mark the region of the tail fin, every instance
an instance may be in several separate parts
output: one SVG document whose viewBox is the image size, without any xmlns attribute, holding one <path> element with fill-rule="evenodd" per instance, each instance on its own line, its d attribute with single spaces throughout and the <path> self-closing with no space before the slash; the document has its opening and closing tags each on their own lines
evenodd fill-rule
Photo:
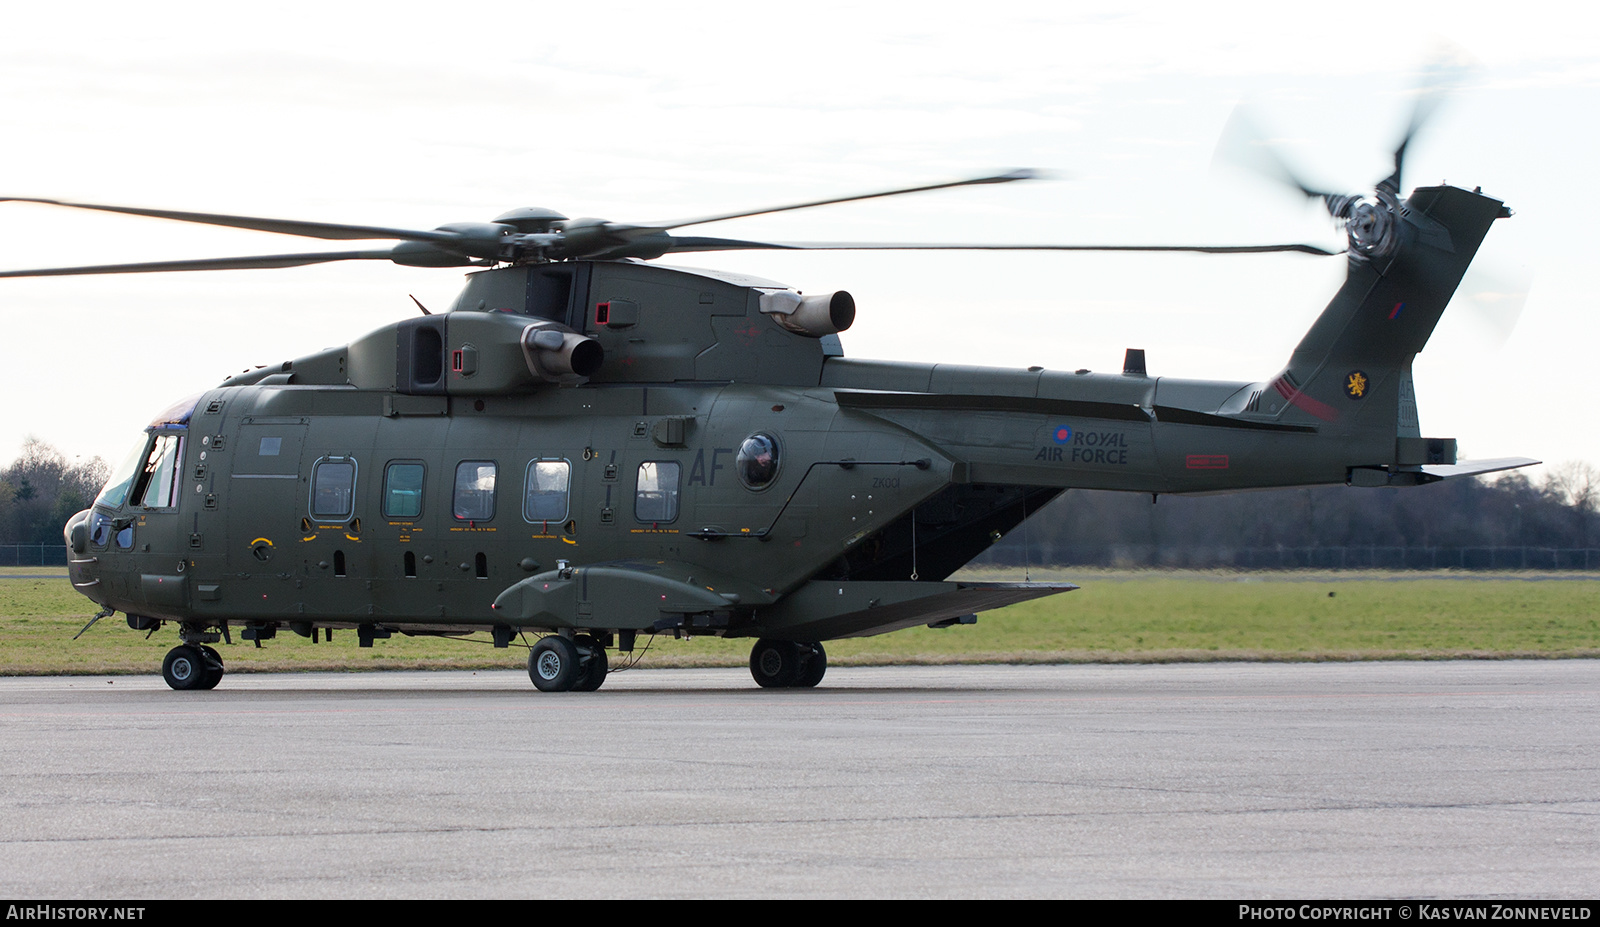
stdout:
<svg viewBox="0 0 1600 927">
<path fill-rule="evenodd" d="M 1428 340 L 1494 219 L 1511 215 L 1501 201 L 1451 186 L 1419 188 L 1394 214 L 1396 245 L 1387 257 L 1352 257 L 1344 284 L 1295 349 L 1286 368 L 1250 400 L 1250 411 L 1287 423 L 1315 425 L 1322 434 L 1347 436 L 1364 465 L 1454 464 L 1454 444 L 1421 440 L 1411 379 L 1411 362 Z"/>
</svg>

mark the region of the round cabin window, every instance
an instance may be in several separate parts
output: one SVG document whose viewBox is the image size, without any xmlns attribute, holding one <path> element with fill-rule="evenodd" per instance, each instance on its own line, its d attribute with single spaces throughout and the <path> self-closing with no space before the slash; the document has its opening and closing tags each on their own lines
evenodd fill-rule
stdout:
<svg viewBox="0 0 1600 927">
<path fill-rule="evenodd" d="M 749 437 L 742 443 L 736 458 L 736 469 L 741 482 L 751 490 L 762 490 L 774 481 L 779 469 L 779 446 L 775 438 L 762 432 Z"/>
</svg>

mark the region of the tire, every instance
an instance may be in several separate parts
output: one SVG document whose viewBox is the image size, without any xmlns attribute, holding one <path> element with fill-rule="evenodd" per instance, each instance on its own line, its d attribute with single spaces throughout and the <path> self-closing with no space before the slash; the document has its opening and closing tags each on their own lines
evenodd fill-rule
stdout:
<svg viewBox="0 0 1600 927">
<path fill-rule="evenodd" d="M 801 668 L 795 686 L 805 688 L 815 687 L 820 683 L 827 669 L 827 660 L 825 650 L 820 642 L 812 642 L 807 644 L 800 644 L 798 648 L 801 652 Z"/>
<path fill-rule="evenodd" d="M 165 656 L 162 669 L 163 678 L 172 689 L 182 691 L 192 691 L 206 688 L 205 683 L 209 675 L 206 658 L 200 648 L 185 644 L 174 648 Z"/>
<path fill-rule="evenodd" d="M 529 674 L 533 683 L 540 691 L 553 692 L 571 691 L 580 679 L 580 658 L 576 647 L 573 642 L 558 636 L 549 636 L 541 639 L 530 651 L 529 662 Z"/>
<path fill-rule="evenodd" d="M 214 648 L 202 645 L 199 649 L 205 657 L 207 673 L 200 687 L 203 691 L 213 689 L 219 684 L 225 673 L 224 663 L 220 655 Z"/>
<path fill-rule="evenodd" d="M 579 649 L 587 658 L 579 678 L 573 687 L 573 691 L 589 692 L 598 690 L 603 684 L 608 673 L 608 659 L 605 649 L 592 639 L 579 638 L 578 643 Z"/>
<path fill-rule="evenodd" d="M 799 648 L 792 642 L 761 639 L 753 647 L 750 659 L 750 670 L 755 681 L 763 688 L 785 688 L 794 686 L 800 678 L 801 665 Z"/>
</svg>

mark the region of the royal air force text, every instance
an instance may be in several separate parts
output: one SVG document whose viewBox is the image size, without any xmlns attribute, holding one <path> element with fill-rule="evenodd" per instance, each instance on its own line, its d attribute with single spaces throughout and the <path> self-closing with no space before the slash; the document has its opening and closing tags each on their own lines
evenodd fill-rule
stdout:
<svg viewBox="0 0 1600 927">
<path fill-rule="evenodd" d="M 1102 432 L 1073 430 L 1066 441 L 1058 440 L 1056 444 L 1039 447 L 1033 458 L 1038 461 L 1055 461 L 1110 465 L 1128 465 L 1129 446 L 1126 434 L 1122 432 Z"/>
</svg>

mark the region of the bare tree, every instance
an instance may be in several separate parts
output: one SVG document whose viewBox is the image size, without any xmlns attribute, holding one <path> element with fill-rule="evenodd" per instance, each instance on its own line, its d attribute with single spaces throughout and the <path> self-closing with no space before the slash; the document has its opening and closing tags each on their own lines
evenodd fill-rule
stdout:
<svg viewBox="0 0 1600 927">
<path fill-rule="evenodd" d="M 1571 509 L 1576 526 L 1579 543 L 1588 546 L 1593 517 L 1600 508 L 1600 471 L 1586 461 L 1569 460 L 1551 469 L 1544 483 L 1544 491 Z"/>
</svg>

